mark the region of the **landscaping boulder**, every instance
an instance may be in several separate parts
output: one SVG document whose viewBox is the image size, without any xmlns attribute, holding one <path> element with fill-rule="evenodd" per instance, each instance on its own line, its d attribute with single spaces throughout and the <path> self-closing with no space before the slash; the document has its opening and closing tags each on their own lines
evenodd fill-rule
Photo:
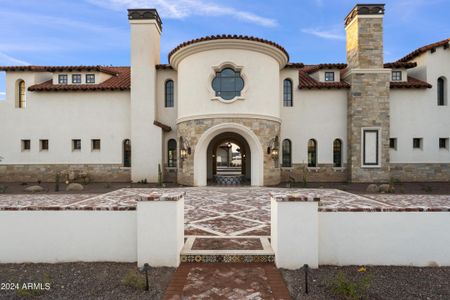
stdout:
<svg viewBox="0 0 450 300">
<path fill-rule="evenodd" d="M 367 192 L 372 193 L 377 193 L 379 192 L 379 188 L 378 185 L 374 184 L 369 184 L 366 190 Z"/>
<path fill-rule="evenodd" d="M 46 191 L 45 190 L 42 186 L 37 185 L 33 185 L 33 186 L 26 187 L 24 190 L 25 192 L 29 192 L 34 193 Z"/>
<path fill-rule="evenodd" d="M 394 190 L 393 186 L 392 186 L 389 184 L 381 184 L 379 187 L 379 192 L 382 193 L 392 193 Z"/>
<path fill-rule="evenodd" d="M 80 191 L 84 190 L 84 189 L 83 185 L 82 185 L 78 183 L 71 183 L 67 185 L 66 190 L 67 191 Z"/>
</svg>

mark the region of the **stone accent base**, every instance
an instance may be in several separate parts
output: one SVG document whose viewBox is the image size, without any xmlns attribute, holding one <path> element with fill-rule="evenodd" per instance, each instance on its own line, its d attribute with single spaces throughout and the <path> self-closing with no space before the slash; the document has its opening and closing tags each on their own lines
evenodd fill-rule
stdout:
<svg viewBox="0 0 450 300">
<path fill-rule="evenodd" d="M 391 163 L 391 178 L 397 179 L 404 182 L 450 182 L 450 163 Z"/>
<path fill-rule="evenodd" d="M 330 164 L 319 164 L 317 168 L 305 168 L 305 164 L 293 164 L 292 168 L 282 168 L 281 175 L 281 182 L 289 182 L 290 178 L 294 178 L 295 182 L 303 182 L 304 178 L 305 171 L 306 169 L 306 182 L 346 182 L 348 178 L 348 173 L 346 168 L 335 168 Z"/>
<path fill-rule="evenodd" d="M 66 180 L 77 181 L 77 178 L 88 176 L 90 182 L 130 182 L 131 178 L 130 173 L 131 168 L 125 168 L 118 164 L 19 164 L 13 165 L 0 165 L 0 182 L 35 182 L 39 181 L 44 182 L 55 182 L 56 174 L 60 173 L 60 181 L 63 182 Z"/>
</svg>

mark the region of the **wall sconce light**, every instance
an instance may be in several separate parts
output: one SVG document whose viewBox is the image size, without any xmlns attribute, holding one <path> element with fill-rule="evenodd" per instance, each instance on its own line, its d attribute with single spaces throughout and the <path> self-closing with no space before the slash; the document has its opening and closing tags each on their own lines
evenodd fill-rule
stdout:
<svg viewBox="0 0 450 300">
<path fill-rule="evenodd" d="M 182 148 L 180 150 L 180 158 L 183 160 L 187 158 L 187 150 Z"/>
<path fill-rule="evenodd" d="M 277 148 L 272 148 L 271 154 L 272 158 L 272 159 L 277 160 L 279 156 L 279 149 Z"/>
<path fill-rule="evenodd" d="M 273 160 L 278 160 L 279 156 L 279 145 L 278 136 L 276 136 L 270 141 L 269 146 L 267 149 L 267 154 L 270 154 Z"/>
<path fill-rule="evenodd" d="M 188 155 L 191 155 L 191 147 L 190 147 L 188 142 L 182 137 L 180 137 L 180 157 L 183 161 L 184 160 L 186 159 Z"/>
</svg>

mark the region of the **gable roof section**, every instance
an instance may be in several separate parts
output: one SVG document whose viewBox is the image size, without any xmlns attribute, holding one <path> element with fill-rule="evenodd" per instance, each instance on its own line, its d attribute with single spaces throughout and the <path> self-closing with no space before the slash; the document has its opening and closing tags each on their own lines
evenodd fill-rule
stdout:
<svg viewBox="0 0 450 300">
<path fill-rule="evenodd" d="M 403 57 L 398 60 L 397 62 L 405 62 L 409 61 L 422 54 L 430 50 L 431 51 L 435 50 L 435 48 L 443 46 L 445 49 L 449 47 L 450 38 L 448 38 L 441 41 L 424 46 L 419 48 L 415 50 Z"/>
<path fill-rule="evenodd" d="M 51 80 L 38 84 L 30 86 L 28 89 L 30 91 L 119 91 L 130 90 L 130 67 L 102 67 L 102 72 L 107 73 L 112 75 L 112 77 L 98 84 L 81 84 L 77 85 L 73 84 L 53 84 Z M 76 69 L 76 71 L 81 71 L 80 69 Z M 63 69 L 67 71 L 69 69 Z M 82 70 L 88 70 L 87 68 Z"/>
<path fill-rule="evenodd" d="M 100 72 L 112 75 L 117 75 L 117 71 L 113 70 L 114 67 L 102 66 L 99 65 L 95 66 L 37 66 L 29 65 L 27 66 L 0 66 L 0 71 L 21 71 L 28 72 L 26 71 L 33 72 Z"/>
</svg>

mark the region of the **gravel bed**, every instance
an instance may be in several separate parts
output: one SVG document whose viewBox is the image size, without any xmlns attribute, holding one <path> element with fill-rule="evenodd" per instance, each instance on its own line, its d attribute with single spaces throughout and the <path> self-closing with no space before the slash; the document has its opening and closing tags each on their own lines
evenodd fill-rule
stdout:
<svg viewBox="0 0 450 300">
<path fill-rule="evenodd" d="M 142 289 L 146 276 L 137 272 L 136 263 L 58 263 L 56 264 L 0 264 L 0 285 L 4 285 L 0 292 L 0 299 L 162 299 L 165 291 L 176 268 L 152 268 L 149 272 L 149 280 L 150 290 L 146 291 Z M 24 283 L 42 283 L 42 287 L 36 284 L 35 288 L 27 289 L 22 288 Z M 16 287 L 5 289 L 4 283 L 19 283 L 20 290 Z M 50 283 L 50 288 L 46 289 L 46 283 Z"/>
<path fill-rule="evenodd" d="M 305 294 L 304 272 L 302 268 L 296 271 L 281 269 L 281 271 L 290 293 L 293 299 L 349 299 L 336 294 L 332 288 L 336 285 L 338 274 L 343 274 L 344 277 L 353 282 L 360 282 L 363 278 L 368 277 L 368 288 L 361 299 L 450 299 L 450 267 L 410 267 L 388 266 L 367 266 L 364 272 L 357 271 L 361 268 L 357 266 L 336 267 L 334 266 L 320 266 L 320 269 L 311 269 L 309 275 L 309 293 Z"/>
</svg>

